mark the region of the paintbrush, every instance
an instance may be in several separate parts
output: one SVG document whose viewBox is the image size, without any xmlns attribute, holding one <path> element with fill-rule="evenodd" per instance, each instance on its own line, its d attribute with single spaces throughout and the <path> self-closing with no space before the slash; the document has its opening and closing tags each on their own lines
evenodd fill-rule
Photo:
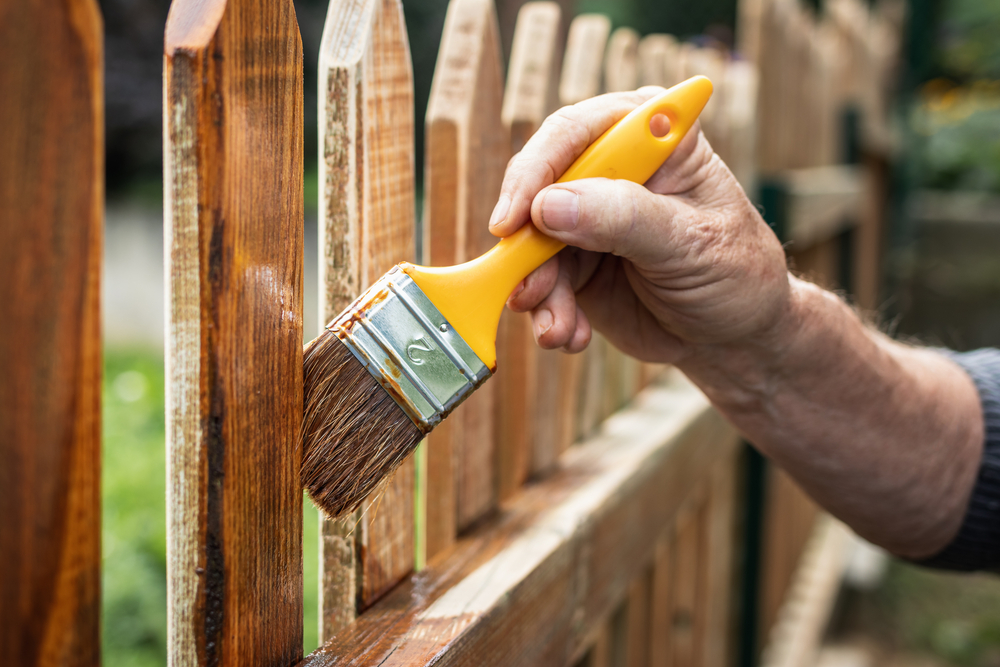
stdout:
<svg viewBox="0 0 1000 667">
<path fill-rule="evenodd" d="M 477 259 L 453 267 L 423 267 L 404 262 L 391 269 L 327 325 L 323 333 L 305 347 L 301 479 L 314 502 L 332 519 L 354 510 L 405 460 L 422 438 L 496 371 L 496 332 L 507 297 L 521 280 L 565 246 L 527 224 Z M 711 95 L 713 86 L 706 77 L 694 77 L 645 102 L 622 119 L 589 146 L 561 177 L 559 183 L 597 176 L 645 183 L 666 160 L 693 125 Z M 657 138 L 650 128 L 651 119 L 660 113 L 670 119 L 668 134 Z"/>
</svg>

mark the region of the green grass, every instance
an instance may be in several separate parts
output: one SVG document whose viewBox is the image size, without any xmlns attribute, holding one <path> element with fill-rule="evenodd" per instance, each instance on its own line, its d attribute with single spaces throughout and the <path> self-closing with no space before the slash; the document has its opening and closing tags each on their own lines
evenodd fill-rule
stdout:
<svg viewBox="0 0 1000 667">
<path fill-rule="evenodd" d="M 127 667 L 141 667 L 166 664 L 166 553 L 164 398 L 162 358 L 154 354 L 138 352 L 109 353 L 105 356 L 103 403 L 103 635 L 104 664 Z"/>
<path fill-rule="evenodd" d="M 164 393 L 163 357 L 155 352 L 108 350 L 105 355 L 103 399 L 103 615 L 103 664 L 117 667 L 152 667 L 166 664 L 166 545 Z M 304 503 L 304 648 L 307 653 L 318 645 L 317 602 L 318 555 L 318 518 L 315 508 L 307 499 Z"/>
<path fill-rule="evenodd" d="M 1000 664 L 1000 579 L 992 574 L 965 574 L 934 571 L 893 560 L 890 564 L 886 578 L 876 590 L 852 596 L 845 611 L 845 623 L 848 633 L 872 638 L 886 654 L 924 656 L 933 659 L 934 663 L 965 667 L 995 667 Z"/>
</svg>

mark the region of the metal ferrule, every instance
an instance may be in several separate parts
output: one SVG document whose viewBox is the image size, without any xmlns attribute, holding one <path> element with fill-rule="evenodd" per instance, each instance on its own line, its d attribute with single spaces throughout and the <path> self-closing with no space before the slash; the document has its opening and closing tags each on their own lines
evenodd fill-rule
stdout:
<svg viewBox="0 0 1000 667">
<path fill-rule="evenodd" d="M 491 375 L 490 371 L 407 274 L 395 266 L 367 290 L 347 309 L 327 326 L 352 352 L 423 433 L 429 432 Z"/>
</svg>

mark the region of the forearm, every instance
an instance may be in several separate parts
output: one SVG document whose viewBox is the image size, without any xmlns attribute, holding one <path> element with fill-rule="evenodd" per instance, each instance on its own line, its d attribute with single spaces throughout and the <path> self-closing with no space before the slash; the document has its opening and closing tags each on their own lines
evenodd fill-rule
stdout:
<svg viewBox="0 0 1000 667">
<path fill-rule="evenodd" d="M 838 298 L 802 281 L 791 279 L 791 294 L 784 316 L 768 334 L 741 345 L 696 347 L 679 364 L 682 370 L 705 391 L 712 402 L 764 453 L 788 471 L 812 497 L 867 538 L 900 555 L 917 558 L 932 555 L 946 545 L 959 529 L 980 461 L 983 437 L 983 419 L 975 386 L 965 372 L 948 359 L 932 351 L 903 346 L 870 329 Z"/>
</svg>

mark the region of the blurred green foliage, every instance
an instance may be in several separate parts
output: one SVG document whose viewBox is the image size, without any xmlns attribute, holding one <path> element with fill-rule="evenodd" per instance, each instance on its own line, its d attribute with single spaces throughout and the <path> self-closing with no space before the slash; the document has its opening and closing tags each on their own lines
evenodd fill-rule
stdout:
<svg viewBox="0 0 1000 667">
<path fill-rule="evenodd" d="M 946 0 L 940 36 L 943 65 L 954 75 L 964 78 L 1000 78 L 1000 0 Z"/>
<path fill-rule="evenodd" d="M 911 153 L 916 159 L 918 186 L 928 188 L 1000 192 L 1000 80 L 978 80 L 965 86 L 955 86 L 949 81 L 936 79 L 923 86 L 918 101 L 910 108 L 909 121 L 913 134 Z"/>
<path fill-rule="evenodd" d="M 862 594 L 849 602 L 845 610 L 848 632 L 858 632 L 876 640 L 888 654 L 908 654 L 935 658 L 935 664 L 942 662 L 958 667 L 995 667 L 1000 664 L 1000 579 L 990 574 L 965 574 L 937 572 L 898 561 L 892 561 L 882 586 L 871 592 Z"/>
<path fill-rule="evenodd" d="M 166 664 L 166 562 L 164 388 L 162 359 L 153 354 L 140 352 L 106 353 L 104 373 L 103 408 L 103 579 L 103 664 L 125 667 L 143 667 Z"/>
<path fill-rule="evenodd" d="M 166 486 L 163 358 L 158 352 L 106 350 L 104 363 L 102 500 L 103 504 L 103 638 L 103 664 L 116 667 L 152 667 L 166 664 Z M 318 644 L 317 604 L 318 540 L 318 517 L 312 502 L 304 501 L 304 651 L 312 651 Z"/>
</svg>

